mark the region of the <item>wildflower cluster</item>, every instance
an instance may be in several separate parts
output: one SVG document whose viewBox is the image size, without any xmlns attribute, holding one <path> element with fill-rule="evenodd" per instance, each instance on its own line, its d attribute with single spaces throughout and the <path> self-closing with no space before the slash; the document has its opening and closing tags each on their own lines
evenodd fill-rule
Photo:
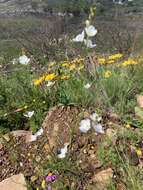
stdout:
<svg viewBox="0 0 143 190">
<path fill-rule="evenodd" d="M 138 64 L 139 63 L 135 60 L 131 58 L 129 58 L 129 59 L 124 61 L 122 64 L 123 66 L 134 65 Z"/>
<path fill-rule="evenodd" d="M 44 189 L 42 190 L 52 190 L 52 185 L 51 187 L 52 183 L 54 183 L 57 179 L 58 175 L 51 172 L 44 178 L 46 179 L 43 179 L 41 183 L 41 187 L 40 188 L 38 187 L 37 186 L 36 190 Z"/>
<path fill-rule="evenodd" d="M 136 59 L 130 58 L 126 59 L 128 60 L 123 60 L 123 56 L 124 58 L 123 54 L 117 53 L 115 54 L 113 54 L 108 56 L 102 57 L 98 57 L 98 58 L 97 60 L 100 65 L 106 65 L 113 64 L 117 63 L 115 64 L 120 64 L 122 66 L 135 65 L 139 63 L 140 61 Z"/>
<path fill-rule="evenodd" d="M 115 62 L 120 60 L 123 56 L 123 54 L 117 53 L 115 54 L 113 54 L 106 57 L 98 57 L 98 63 L 102 65 L 103 64 L 111 64 L 115 63 Z"/>
<path fill-rule="evenodd" d="M 48 82 L 47 86 L 48 85 L 49 86 L 53 85 L 55 81 L 62 80 L 68 80 L 72 75 L 77 73 L 84 69 L 84 58 L 74 58 L 76 59 L 63 61 L 56 63 L 58 62 L 53 62 L 49 63 L 48 69 L 46 74 L 43 75 L 37 79 L 33 80 L 33 84 L 36 86 L 38 86 L 42 84 L 44 82 Z"/>
<path fill-rule="evenodd" d="M 81 34 L 79 34 L 71 41 L 76 42 L 83 42 L 87 48 L 92 48 L 96 47 L 96 44 L 93 44 L 92 40 L 90 39 L 93 37 L 97 34 L 97 29 L 91 24 L 92 20 L 92 19 L 95 15 L 96 9 L 96 7 L 91 7 L 90 9 L 89 20 L 86 20 L 85 23 L 86 26 L 85 27 Z"/>
</svg>

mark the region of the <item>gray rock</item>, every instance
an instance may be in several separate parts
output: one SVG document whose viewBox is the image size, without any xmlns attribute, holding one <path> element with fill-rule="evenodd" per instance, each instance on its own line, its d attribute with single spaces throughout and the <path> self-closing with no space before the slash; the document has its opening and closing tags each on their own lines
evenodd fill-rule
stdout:
<svg viewBox="0 0 143 190">
<path fill-rule="evenodd" d="M 0 190 L 27 190 L 27 187 L 25 179 L 23 174 L 17 174 L 19 175 L 15 175 L 2 181 L 1 183 L 0 181 Z"/>
</svg>

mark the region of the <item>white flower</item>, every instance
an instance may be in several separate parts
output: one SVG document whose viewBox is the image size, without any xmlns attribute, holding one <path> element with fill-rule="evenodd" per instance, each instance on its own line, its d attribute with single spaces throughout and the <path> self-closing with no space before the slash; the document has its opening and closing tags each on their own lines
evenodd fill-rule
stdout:
<svg viewBox="0 0 143 190">
<path fill-rule="evenodd" d="M 35 135 L 31 135 L 29 142 L 32 142 L 37 140 L 37 136 Z"/>
<path fill-rule="evenodd" d="M 88 119 L 83 119 L 80 123 L 80 127 L 79 128 L 82 133 L 87 133 L 91 128 L 91 123 L 90 119 L 86 118 Z"/>
<path fill-rule="evenodd" d="M 46 86 L 49 87 L 55 84 L 55 82 L 49 81 L 48 82 Z"/>
<path fill-rule="evenodd" d="M 62 159 L 65 158 L 68 151 L 68 147 L 69 143 L 65 143 L 64 146 L 64 148 L 61 148 L 60 153 L 59 155 L 58 153 L 58 158 Z"/>
<path fill-rule="evenodd" d="M 23 55 L 19 57 L 19 63 L 25 65 L 26 65 L 30 62 L 30 58 L 29 58 L 25 55 Z"/>
<path fill-rule="evenodd" d="M 30 118 L 34 115 L 34 111 L 29 111 L 25 113 L 24 116 L 28 118 Z"/>
<path fill-rule="evenodd" d="M 82 33 L 76 36 L 72 41 L 75 42 L 83 42 L 84 41 L 85 33 L 83 30 Z"/>
<path fill-rule="evenodd" d="M 97 33 L 97 31 L 93 25 L 88 25 L 90 26 L 85 27 L 85 31 L 88 37 L 94 37 Z"/>
<path fill-rule="evenodd" d="M 44 131 L 42 127 L 41 129 L 38 130 L 35 135 L 37 137 L 42 135 Z"/>
<path fill-rule="evenodd" d="M 102 119 L 102 117 L 101 117 L 96 113 L 95 112 L 90 115 L 90 119 L 94 122 L 100 122 Z"/>
<path fill-rule="evenodd" d="M 91 86 L 92 85 L 88 83 L 85 85 L 84 86 L 85 89 L 89 89 Z"/>
<path fill-rule="evenodd" d="M 88 48 L 92 48 L 96 47 L 96 44 L 93 44 L 91 40 L 89 39 L 85 39 L 84 42 L 87 47 Z"/>
<path fill-rule="evenodd" d="M 103 134 L 104 134 L 104 130 L 101 124 L 97 124 L 93 125 L 94 130 L 98 133 Z"/>
<path fill-rule="evenodd" d="M 41 129 L 40 129 L 33 135 L 31 135 L 30 140 L 30 142 L 36 141 L 38 137 L 42 135 L 44 131 L 42 127 Z"/>
</svg>

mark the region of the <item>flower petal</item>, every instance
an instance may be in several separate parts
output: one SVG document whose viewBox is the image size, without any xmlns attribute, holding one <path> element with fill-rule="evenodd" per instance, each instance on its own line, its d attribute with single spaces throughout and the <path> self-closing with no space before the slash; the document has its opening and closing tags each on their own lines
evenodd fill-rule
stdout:
<svg viewBox="0 0 143 190">
<path fill-rule="evenodd" d="M 96 28 L 92 25 L 91 25 L 87 27 L 85 27 L 85 31 L 88 37 L 94 37 L 97 33 L 97 32 Z"/>
<path fill-rule="evenodd" d="M 28 111 L 30 112 L 26 112 L 24 115 L 25 117 L 30 118 L 34 115 L 34 111 Z"/>
<path fill-rule="evenodd" d="M 91 128 L 91 123 L 90 119 L 87 118 L 87 119 L 82 120 L 80 123 L 80 127 L 79 128 L 82 133 L 87 133 Z"/>
<path fill-rule="evenodd" d="M 58 153 L 58 158 L 62 159 L 65 158 L 68 151 L 68 147 L 69 143 L 65 143 L 65 144 L 64 148 L 61 148 L 60 153 L 59 155 Z"/>
<path fill-rule="evenodd" d="M 103 134 L 105 133 L 103 128 L 101 124 L 95 124 L 97 125 L 93 125 L 94 130 L 98 133 Z"/>
<path fill-rule="evenodd" d="M 85 33 L 83 30 L 82 33 L 76 36 L 72 41 L 75 42 L 83 42 L 84 41 Z"/>
<path fill-rule="evenodd" d="M 20 64 L 26 65 L 30 62 L 30 58 L 29 58 L 25 55 L 23 55 L 18 58 L 20 59 L 18 59 Z"/>
<path fill-rule="evenodd" d="M 91 86 L 92 85 L 88 83 L 85 85 L 84 86 L 85 89 L 89 89 Z"/>
</svg>

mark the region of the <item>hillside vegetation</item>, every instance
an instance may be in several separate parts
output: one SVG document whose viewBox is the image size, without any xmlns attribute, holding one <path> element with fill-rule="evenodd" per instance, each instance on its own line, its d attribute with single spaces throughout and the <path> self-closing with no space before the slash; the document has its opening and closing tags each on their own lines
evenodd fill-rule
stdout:
<svg viewBox="0 0 143 190">
<path fill-rule="evenodd" d="M 48 1 L 31 1 L 27 0 L 19 1 L 14 0 L 10 1 L 0 1 L 0 12 L 4 15 L 0 15 L 0 139 L 0 190 L 7 190 L 12 187 L 16 190 L 17 185 L 22 185 L 17 189 L 33 190 L 143 190 L 143 76 L 143 32 L 143 17 L 142 13 L 143 1 L 125 1 L 120 3 L 109 0 L 91 1 L 78 0 Z M 20 182 L 13 184 L 15 175 L 19 177 Z M 18 12 L 24 14 L 16 14 Z"/>
</svg>

